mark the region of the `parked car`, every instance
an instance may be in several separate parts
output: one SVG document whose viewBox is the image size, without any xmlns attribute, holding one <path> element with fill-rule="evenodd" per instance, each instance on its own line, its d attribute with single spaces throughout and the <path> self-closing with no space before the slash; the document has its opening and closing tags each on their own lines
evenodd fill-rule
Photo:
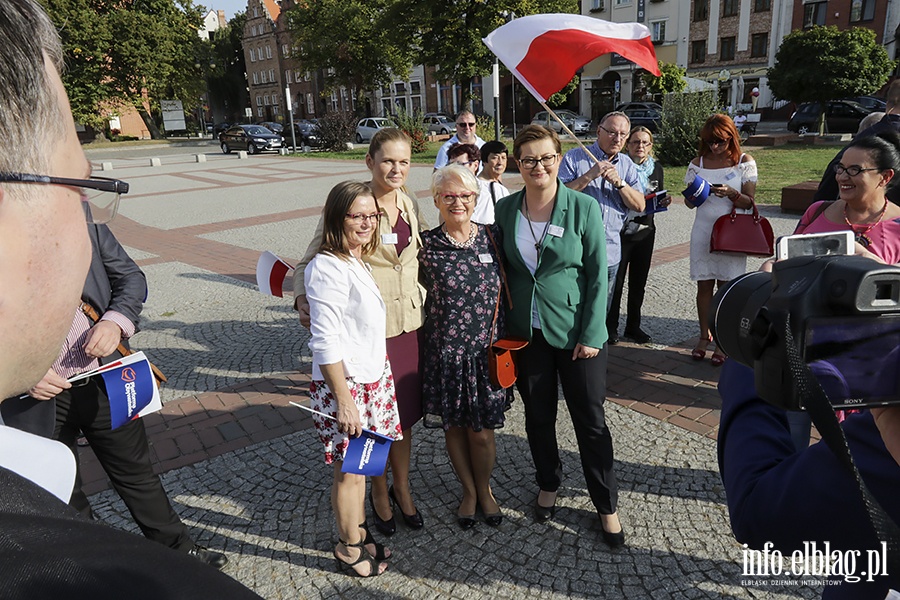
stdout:
<svg viewBox="0 0 900 600">
<path fill-rule="evenodd" d="M 283 134 L 284 126 L 280 123 L 275 122 L 263 121 L 256 124 L 265 127 L 272 132 L 280 135 Z"/>
<path fill-rule="evenodd" d="M 647 110 L 654 110 L 661 111 L 662 107 L 658 103 L 652 102 L 626 102 L 618 105 L 615 109 L 615 111 L 626 112 L 630 110 L 636 110 L 640 109 Z"/>
<path fill-rule="evenodd" d="M 455 121 L 444 115 L 435 114 L 423 116 L 423 123 L 430 134 L 441 134 L 443 135 L 456 133 L 456 126 Z"/>
<path fill-rule="evenodd" d="M 356 130 L 356 143 L 369 142 L 376 132 L 380 129 L 389 126 L 390 122 L 387 118 L 382 118 L 377 117 L 371 118 L 361 119 L 358 123 Z"/>
<path fill-rule="evenodd" d="M 563 109 L 554 111 L 570 130 L 577 135 L 591 133 L 591 123 L 589 118 L 577 114 L 568 110 Z M 547 126 L 549 118 L 549 127 L 558 133 L 562 131 L 562 127 L 558 121 L 549 115 L 547 111 L 540 111 L 534 115 L 531 124 Z"/>
<path fill-rule="evenodd" d="M 285 145 L 283 137 L 262 126 L 245 124 L 233 126 L 219 135 L 220 146 L 223 153 L 228 154 L 233 150 L 246 150 L 250 155 L 266 150 L 277 150 Z"/>
<path fill-rule="evenodd" d="M 300 119 L 294 121 L 294 128 L 296 135 L 297 145 L 304 146 L 317 147 L 321 145 L 321 137 L 318 130 L 318 126 L 315 120 Z M 286 142 L 291 140 L 289 131 L 284 134 Z"/>
<path fill-rule="evenodd" d="M 629 118 L 631 127 L 644 126 L 653 133 L 657 133 L 661 119 L 661 112 L 656 109 L 628 109 L 623 111 Z"/>
<path fill-rule="evenodd" d="M 847 98 L 844 100 L 849 100 L 857 103 L 869 110 L 873 112 L 886 112 L 886 101 L 883 99 L 871 96 L 858 96 L 856 97 Z"/>
<path fill-rule="evenodd" d="M 856 102 L 845 100 L 838 100 L 825 102 L 825 113 L 826 133 L 856 133 L 860 122 L 871 112 Z M 822 110 L 822 104 L 818 102 L 802 103 L 791 117 L 787 125 L 787 130 L 802 134 L 818 131 L 819 118 Z"/>
</svg>

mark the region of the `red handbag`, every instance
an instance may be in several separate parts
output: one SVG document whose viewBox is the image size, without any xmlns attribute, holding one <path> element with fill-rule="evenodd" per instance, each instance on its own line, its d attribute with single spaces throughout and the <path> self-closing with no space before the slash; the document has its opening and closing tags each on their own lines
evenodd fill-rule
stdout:
<svg viewBox="0 0 900 600">
<path fill-rule="evenodd" d="M 492 321 L 490 336 L 492 343 L 488 350 L 488 368 L 491 381 L 494 385 L 505 389 L 510 387 L 516 382 L 517 374 L 514 352 L 523 348 L 528 345 L 528 341 L 520 338 L 510 337 L 500 338 L 493 342 L 494 338 L 502 291 L 505 286 L 511 306 L 511 299 L 507 285 L 506 278 L 499 249 L 491 233 L 489 226 L 485 226 L 488 235 L 498 257 L 502 284 L 501 289 L 499 290 Z"/>
<path fill-rule="evenodd" d="M 730 214 L 719 217 L 714 224 L 710 241 L 710 252 L 718 252 L 742 254 L 753 256 L 768 257 L 774 255 L 774 237 L 771 225 L 765 217 L 760 216 L 756 204 L 752 201 L 752 214 L 737 214 L 734 206 Z"/>
</svg>

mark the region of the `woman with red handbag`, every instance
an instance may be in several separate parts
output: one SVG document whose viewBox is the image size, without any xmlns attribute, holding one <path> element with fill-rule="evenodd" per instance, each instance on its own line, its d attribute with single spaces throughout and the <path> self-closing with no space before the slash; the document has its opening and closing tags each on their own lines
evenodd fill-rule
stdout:
<svg viewBox="0 0 900 600">
<path fill-rule="evenodd" d="M 472 219 L 479 197 L 480 185 L 474 174 L 464 166 L 452 163 L 434 172 L 431 192 L 444 224 L 421 234 L 423 246 L 418 258 L 421 279 L 427 291 L 422 361 L 424 423 L 426 427 L 443 427 L 446 447 L 455 472 L 462 486 L 463 496 L 457 512 L 459 526 L 466 531 L 474 527 L 476 510 L 480 507 L 487 525 L 495 527 L 502 523 L 502 512 L 491 490 L 490 481 L 496 458 L 494 430 L 503 426 L 512 391 L 491 382 L 488 353 L 493 341 L 503 334 L 505 315 L 500 299 L 502 258 L 499 253 L 499 229 L 492 225 L 477 225 Z"/>
<path fill-rule="evenodd" d="M 714 224 L 719 217 L 731 213 L 733 208 L 747 209 L 752 208 L 757 179 L 757 167 L 754 159 L 748 154 L 741 153 L 739 134 L 731 118 L 723 114 L 717 114 L 710 117 L 701 129 L 698 155 L 688 167 L 684 183 L 690 185 L 698 175 L 710 184 L 710 195 L 700 202 L 685 197 L 685 206 L 697 209 L 690 239 L 690 279 L 697 282 L 696 300 L 700 332 L 699 340 L 691 353 L 692 360 L 703 361 L 711 339 L 708 322 L 709 310 L 715 288 L 746 272 L 746 255 L 711 253 L 710 240 Z M 719 348 L 712 353 L 711 362 L 714 366 L 721 366 L 726 358 Z"/>
</svg>

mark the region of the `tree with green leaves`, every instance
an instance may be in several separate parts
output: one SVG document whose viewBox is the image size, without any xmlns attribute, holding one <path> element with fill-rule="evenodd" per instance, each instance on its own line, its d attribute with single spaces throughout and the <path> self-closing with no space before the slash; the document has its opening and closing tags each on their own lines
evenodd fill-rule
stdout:
<svg viewBox="0 0 900 600">
<path fill-rule="evenodd" d="M 237 13 L 228 23 L 226 28 L 215 31 L 213 35 L 211 63 L 216 65 L 209 80 L 210 101 L 223 108 L 226 122 L 239 121 L 242 107 L 246 106 L 246 65 L 242 42 L 243 31 L 246 18 L 244 13 Z"/>
<path fill-rule="evenodd" d="M 159 99 L 182 99 L 187 108 L 196 107 L 205 85 L 194 66 L 199 57 L 210 55 L 209 42 L 201 40 L 197 33 L 202 23 L 201 8 L 192 5 L 192 0 L 127 0 L 113 4 L 102 0 L 46 0 L 47 12 L 60 30 L 67 66 L 63 80 L 70 97 L 74 116 L 84 124 L 99 127 L 104 119 L 102 110 L 128 103 L 138 111 L 153 137 L 160 137 L 156 123 L 146 108 L 148 103 L 152 112 L 158 112 Z"/>
<path fill-rule="evenodd" d="M 661 75 L 657 77 L 648 72 L 643 74 L 642 78 L 646 85 L 649 92 L 655 95 L 664 95 L 670 93 L 679 93 L 684 91 L 687 87 L 687 83 L 685 79 L 686 73 L 686 69 L 678 66 L 677 64 L 658 61 L 658 65 Z"/>
<path fill-rule="evenodd" d="M 393 21 L 395 0 L 300 0 L 286 11 L 288 27 L 294 42 L 292 52 L 309 70 L 324 70 L 330 73 L 325 85 L 332 89 L 338 86 L 354 87 L 358 90 L 372 90 L 397 78 L 407 78 L 417 52 L 407 25 Z"/>
<path fill-rule="evenodd" d="M 490 32 L 506 23 L 513 14 L 517 17 L 541 13 L 579 13 L 579 0 L 496 0 L 488 2 L 484 0 L 397 0 L 395 10 L 398 20 L 414 25 L 415 41 L 422 50 L 420 59 L 424 64 L 436 67 L 440 78 L 455 82 L 466 90 L 475 76 L 487 76 L 491 71 L 495 57 L 482 41 Z"/>
<path fill-rule="evenodd" d="M 894 69 L 894 61 L 890 60 L 884 48 L 877 42 L 875 33 L 872 29 L 856 28 L 841 30 L 834 26 L 817 27 L 806 30 L 797 30 L 785 37 L 775 57 L 775 63 L 767 72 L 768 84 L 775 96 L 796 102 L 821 102 L 851 96 L 870 94 L 883 86 Z M 819 128 L 821 134 L 824 130 L 824 111 L 821 112 Z"/>
</svg>

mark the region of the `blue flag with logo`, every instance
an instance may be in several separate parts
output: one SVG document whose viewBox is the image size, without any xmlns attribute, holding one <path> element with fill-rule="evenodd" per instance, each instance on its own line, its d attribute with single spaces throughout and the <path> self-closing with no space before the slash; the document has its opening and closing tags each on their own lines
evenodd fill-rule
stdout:
<svg viewBox="0 0 900 600">
<path fill-rule="evenodd" d="M 153 400 L 154 390 L 153 376 L 147 359 L 127 365 L 123 365 L 100 374 L 105 382 L 107 394 L 110 403 L 111 421 L 111 428 L 115 429 L 137 417 L 140 412 Z"/>
<path fill-rule="evenodd" d="M 362 434 L 354 438 L 350 438 L 341 469 L 343 473 L 360 474 L 366 476 L 380 476 L 384 474 L 389 451 L 392 442 L 392 438 L 375 432 L 363 429 Z"/>
</svg>

